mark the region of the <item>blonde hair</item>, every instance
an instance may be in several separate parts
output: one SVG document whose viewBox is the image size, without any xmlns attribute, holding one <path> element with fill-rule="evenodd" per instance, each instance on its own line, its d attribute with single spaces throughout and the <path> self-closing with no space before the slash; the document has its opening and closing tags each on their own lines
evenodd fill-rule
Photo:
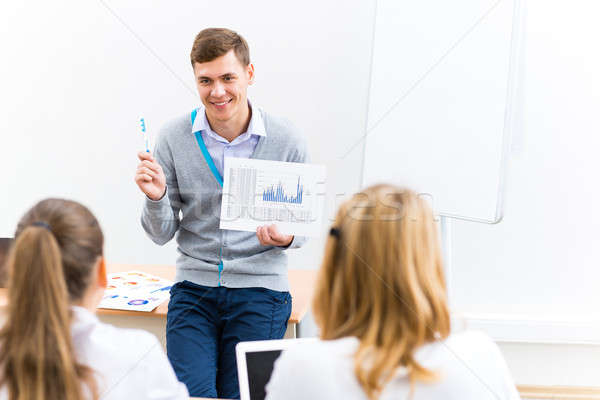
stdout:
<svg viewBox="0 0 600 400">
<path fill-rule="evenodd" d="M 355 376 L 370 400 L 377 399 L 385 386 L 393 378 L 399 367 L 405 367 L 413 390 L 415 381 L 431 381 L 436 379 L 436 374 L 420 365 L 415 358 L 415 351 L 424 344 L 446 338 L 450 331 L 450 321 L 438 234 L 432 210 L 425 200 L 412 191 L 388 185 L 376 185 L 355 195 L 340 207 L 327 242 L 313 303 L 313 310 L 322 340 L 330 340 L 350 336 L 358 337 L 360 344 L 354 356 Z"/>
<path fill-rule="evenodd" d="M 7 322 L 0 331 L 0 348 L 1 384 L 7 386 L 10 400 L 33 400 L 54 399 L 79 400 L 89 393 L 94 400 L 99 397 L 93 369 L 76 361 L 71 336 L 71 319 L 70 303 L 80 300 L 91 283 L 94 267 L 98 259 L 102 254 L 103 236 L 96 219 L 88 209 L 76 202 L 58 199 L 47 199 L 36 204 L 19 222 L 15 236 L 15 242 L 10 251 L 7 264 L 9 273 Z"/>
</svg>

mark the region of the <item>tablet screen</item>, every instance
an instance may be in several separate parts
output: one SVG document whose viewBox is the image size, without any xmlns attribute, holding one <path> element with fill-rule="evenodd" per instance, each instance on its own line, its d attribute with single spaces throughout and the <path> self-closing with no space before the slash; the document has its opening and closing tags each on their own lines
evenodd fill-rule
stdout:
<svg viewBox="0 0 600 400">
<path fill-rule="evenodd" d="M 264 400 L 266 396 L 265 386 L 269 382 L 276 359 L 280 356 L 282 350 L 267 350 L 263 351 L 246 352 L 246 365 L 248 377 L 250 400 Z"/>
</svg>

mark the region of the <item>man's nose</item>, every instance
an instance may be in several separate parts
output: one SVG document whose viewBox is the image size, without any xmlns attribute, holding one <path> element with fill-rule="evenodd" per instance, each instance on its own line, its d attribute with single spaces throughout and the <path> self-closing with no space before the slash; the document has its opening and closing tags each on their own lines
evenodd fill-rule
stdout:
<svg viewBox="0 0 600 400">
<path fill-rule="evenodd" d="M 224 85 L 220 82 L 215 82 L 212 89 L 211 94 L 212 97 L 216 97 L 217 98 L 222 96 L 225 95 L 225 90 Z"/>
</svg>

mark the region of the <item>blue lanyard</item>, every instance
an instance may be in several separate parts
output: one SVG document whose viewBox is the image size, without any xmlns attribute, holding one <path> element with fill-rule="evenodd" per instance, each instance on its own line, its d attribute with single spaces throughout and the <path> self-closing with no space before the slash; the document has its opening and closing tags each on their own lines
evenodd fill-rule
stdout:
<svg viewBox="0 0 600 400">
<path fill-rule="evenodd" d="M 213 160 L 209 153 L 203 140 L 201 135 L 201 131 L 195 131 L 194 134 L 206 162 L 218 183 L 223 187 L 223 179 L 215 165 Z M 219 258 L 220 260 L 218 266 L 218 286 L 221 287 L 221 276 L 223 268 L 222 253 L 222 249 L 221 247 Z M 197 109 L 194 109 L 191 113 L 191 122 L 193 127 L 194 122 L 197 115 Z"/>
<path fill-rule="evenodd" d="M 213 160 L 209 153 L 205 144 L 202 138 L 201 131 L 195 131 L 194 134 L 206 162 L 218 183 L 219 183 L 222 188 L 223 184 L 223 179 L 215 165 Z M 197 115 L 197 109 L 194 109 L 191 114 L 191 121 L 193 126 L 195 119 Z"/>
</svg>

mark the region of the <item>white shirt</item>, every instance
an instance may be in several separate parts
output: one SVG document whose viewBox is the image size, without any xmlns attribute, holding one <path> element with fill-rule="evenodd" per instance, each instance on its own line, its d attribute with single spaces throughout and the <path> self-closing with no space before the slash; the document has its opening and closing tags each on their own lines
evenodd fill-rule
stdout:
<svg viewBox="0 0 600 400">
<path fill-rule="evenodd" d="M 510 375 L 506 364 L 496 344 L 484 334 L 479 332 L 464 332 L 452 335 L 444 341 L 425 345 L 416 352 L 415 357 L 423 366 L 440 374 L 441 378 L 433 383 L 416 383 L 413 400 L 518 400 L 519 395 Z M 355 377 L 353 355 L 359 344 L 358 339 L 353 337 L 329 341 L 319 341 L 294 346 L 284 352 L 276 362 L 273 374 L 266 388 L 268 400 L 333 399 L 356 400 L 367 400 L 366 396 Z M 389 384 L 385 388 L 379 400 L 400 400 L 409 399 L 410 385 L 405 370 L 401 369 Z"/>
<path fill-rule="evenodd" d="M 141 330 L 127 329 L 121 329 L 100 322 L 94 314 L 81 307 L 72 307 L 74 318 L 71 331 L 76 358 L 79 362 L 93 369 L 96 373 L 100 396 L 101 400 L 134 399 L 159 399 L 163 400 L 172 399 L 189 399 L 188 391 L 184 384 L 178 381 L 173 370 L 156 337 L 149 333 Z M 8 399 L 8 390 L 4 386 L 0 392 L 0 400 Z"/>
<path fill-rule="evenodd" d="M 193 125 L 193 132 L 201 131 L 201 135 L 207 149 L 220 175 L 223 176 L 224 166 L 224 160 L 226 157 L 249 158 L 253 153 L 261 136 L 266 136 L 266 131 L 259 107 L 253 107 L 249 100 L 248 104 L 251 110 L 251 118 L 246 132 L 243 133 L 230 142 L 212 130 L 209 123 L 203 106 L 199 107 L 197 115 Z"/>
</svg>

